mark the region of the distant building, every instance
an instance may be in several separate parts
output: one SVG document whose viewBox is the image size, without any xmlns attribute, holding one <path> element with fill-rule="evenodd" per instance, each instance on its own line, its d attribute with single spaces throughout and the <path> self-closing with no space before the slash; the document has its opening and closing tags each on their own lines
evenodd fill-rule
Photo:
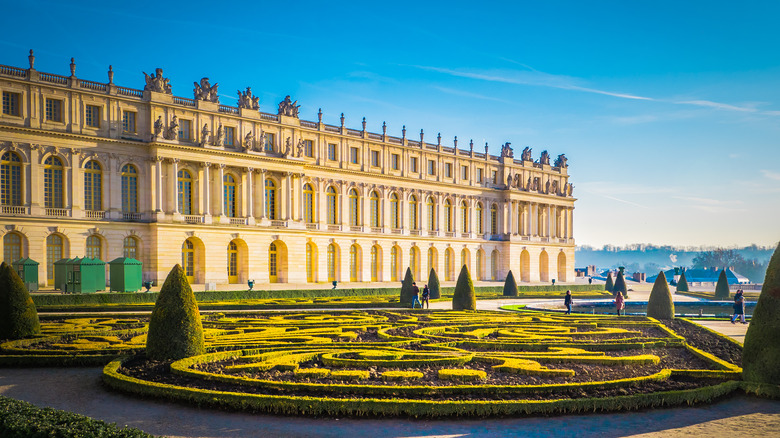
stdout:
<svg viewBox="0 0 780 438">
<path fill-rule="evenodd" d="M 721 269 L 713 267 L 704 269 L 688 269 L 684 270 L 687 283 L 692 286 L 713 286 L 717 283 Z M 727 268 L 726 273 L 728 284 L 747 284 L 751 281 L 746 277 L 736 272 L 731 268 Z M 675 270 L 671 269 L 664 272 L 668 282 L 675 278 Z M 658 275 L 655 275 L 647 279 L 648 282 L 654 282 Z"/>
</svg>

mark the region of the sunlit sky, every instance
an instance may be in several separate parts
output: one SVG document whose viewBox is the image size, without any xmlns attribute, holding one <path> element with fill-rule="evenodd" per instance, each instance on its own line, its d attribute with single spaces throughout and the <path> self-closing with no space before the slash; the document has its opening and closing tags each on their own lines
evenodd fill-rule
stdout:
<svg viewBox="0 0 780 438">
<path fill-rule="evenodd" d="M 205 76 L 219 85 L 221 104 L 237 105 L 236 90 L 249 86 L 260 99 L 261 111 L 272 112 L 287 93 L 301 105 L 301 118 L 315 121 L 320 107 L 326 123 L 337 124 L 343 111 L 348 127 L 358 128 L 365 116 L 369 131 L 380 132 L 384 120 L 391 135 L 400 136 L 403 124 L 413 140 L 423 128 L 429 142 L 440 132 L 446 146 L 458 135 L 460 147 L 488 142 L 491 153 L 498 154 L 500 144 L 510 141 L 518 155 L 524 146 L 532 146 L 535 160 L 545 148 L 554 156 L 566 153 L 576 198 L 575 235 L 578 244 L 595 245 L 637 243 L 684 245 L 774 245 L 780 238 L 780 1 L 654 1 L 360 2 L 178 2 L 54 2 L 29 0 L 3 3 L 3 36 L 0 40 L 0 64 L 27 67 L 27 50 L 34 49 L 38 71 L 67 74 L 70 57 L 75 57 L 79 78 L 106 82 L 107 65 L 112 64 L 117 85 L 143 89 L 143 73 L 162 67 L 177 96 L 192 97 L 192 83 Z"/>
</svg>

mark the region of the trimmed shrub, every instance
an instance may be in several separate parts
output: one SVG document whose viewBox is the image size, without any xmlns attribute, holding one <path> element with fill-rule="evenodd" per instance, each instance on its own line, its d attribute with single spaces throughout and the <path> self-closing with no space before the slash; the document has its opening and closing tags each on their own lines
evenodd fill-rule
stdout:
<svg viewBox="0 0 780 438">
<path fill-rule="evenodd" d="M 161 360 L 179 359 L 204 354 L 205 350 L 203 331 L 198 307 L 192 290 L 180 265 L 176 264 L 171 270 L 162 287 L 150 319 L 146 348 L 147 355 L 150 359 Z"/>
<path fill-rule="evenodd" d="M 674 319 L 674 304 L 665 274 L 662 270 L 657 277 L 650 294 L 647 309 L 647 316 L 659 319 Z"/>
<path fill-rule="evenodd" d="M 780 385 L 780 243 L 772 256 L 767 268 L 764 282 L 745 337 L 743 352 L 743 379 L 747 381 Z"/>
<path fill-rule="evenodd" d="M 714 297 L 717 300 L 727 300 L 730 294 L 729 289 L 727 277 L 724 269 L 721 271 L 716 285 Z"/>
<path fill-rule="evenodd" d="M 614 292 L 614 283 L 611 272 L 609 272 L 605 284 L 605 290 L 609 292 Z"/>
<path fill-rule="evenodd" d="M 614 287 L 612 291 L 614 295 L 616 295 L 619 290 L 625 298 L 628 298 L 627 287 L 624 276 L 621 270 L 618 274 L 616 281 L 615 279 Z"/>
<path fill-rule="evenodd" d="M 516 281 L 511 270 L 510 270 L 506 278 L 503 291 L 503 296 L 518 296 L 518 290 Z"/>
<path fill-rule="evenodd" d="M 428 285 L 430 293 L 430 299 L 437 299 L 441 298 L 440 282 L 436 273 L 435 269 L 431 268 L 428 280 Z"/>
<path fill-rule="evenodd" d="M 685 274 L 685 269 L 683 269 L 679 280 L 676 289 L 677 292 L 688 292 L 689 288 Z"/>
<path fill-rule="evenodd" d="M 18 339 L 29 336 L 40 334 L 40 325 L 36 307 L 25 285 L 11 265 L 3 262 L 0 266 L 0 339 Z"/>
<path fill-rule="evenodd" d="M 476 310 L 476 297 L 472 280 L 470 274 L 466 265 L 463 265 L 457 281 L 453 297 L 452 306 L 453 310 Z"/>
<path fill-rule="evenodd" d="M 402 283 L 400 294 L 400 303 L 407 306 L 412 304 L 413 297 L 413 293 L 412 284 L 414 281 L 411 270 L 408 266 L 406 271 L 404 279 Z"/>
</svg>

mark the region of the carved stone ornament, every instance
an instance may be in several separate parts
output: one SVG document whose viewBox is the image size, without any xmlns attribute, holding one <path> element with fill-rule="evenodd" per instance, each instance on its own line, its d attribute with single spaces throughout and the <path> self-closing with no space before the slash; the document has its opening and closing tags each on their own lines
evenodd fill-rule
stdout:
<svg viewBox="0 0 780 438">
<path fill-rule="evenodd" d="M 547 150 L 544 150 L 541 155 L 539 163 L 545 165 L 550 165 L 550 156 Z"/>
<path fill-rule="evenodd" d="M 164 136 L 165 139 L 172 140 L 176 139 L 178 136 L 179 126 L 178 119 L 176 115 L 174 115 L 168 128 Z"/>
<path fill-rule="evenodd" d="M 213 137 L 213 145 L 216 146 L 220 147 L 223 145 L 224 139 L 224 129 L 222 123 L 220 123 L 217 129 L 216 133 Z"/>
<path fill-rule="evenodd" d="M 201 133 L 200 146 L 202 147 L 206 145 L 208 141 L 210 133 L 210 131 L 206 122 L 203 126 Z"/>
<path fill-rule="evenodd" d="M 162 116 L 160 115 L 154 124 L 154 129 L 153 140 L 159 138 L 157 137 L 161 134 L 164 127 L 164 123 L 162 119 Z"/>
<path fill-rule="evenodd" d="M 501 152 L 501 157 L 512 158 L 513 158 L 513 151 L 511 147 L 511 143 L 510 142 L 506 142 L 502 147 Z"/>
<path fill-rule="evenodd" d="M 559 154 L 557 158 L 554 163 L 554 167 L 563 168 L 569 167 L 568 166 L 567 162 L 568 160 L 565 156 L 565 154 Z"/>
<path fill-rule="evenodd" d="M 145 83 L 144 91 L 150 91 L 168 94 L 172 94 L 171 87 L 170 83 L 168 78 L 163 77 L 163 68 L 156 68 L 155 74 L 150 75 L 144 72 L 143 73 L 145 77 L 146 85 Z"/>
<path fill-rule="evenodd" d="M 524 147 L 521 157 L 522 161 L 533 161 L 532 154 L 532 148 L 528 147 Z"/>
<path fill-rule="evenodd" d="M 218 92 L 218 82 L 211 86 L 208 77 L 203 77 L 200 81 L 200 83 L 194 82 L 194 89 L 193 91 L 195 100 L 209 101 L 215 103 L 219 103 Z"/>
<path fill-rule="evenodd" d="M 296 154 L 295 156 L 300 158 L 301 157 L 303 156 L 304 147 L 305 147 L 304 141 L 301 137 L 298 142 L 296 148 Z"/>
<path fill-rule="evenodd" d="M 299 116 L 299 111 L 300 105 L 297 105 L 297 100 L 293 102 L 288 94 L 279 104 L 278 109 L 278 114 L 298 118 Z"/>
<path fill-rule="evenodd" d="M 250 87 L 247 87 L 245 92 L 241 92 L 240 90 L 237 90 L 238 96 L 238 107 L 241 108 L 256 110 L 259 110 L 259 97 L 253 96 Z"/>
<path fill-rule="evenodd" d="M 243 145 L 244 151 L 250 151 L 254 149 L 254 133 L 250 130 L 245 136 Z"/>
</svg>

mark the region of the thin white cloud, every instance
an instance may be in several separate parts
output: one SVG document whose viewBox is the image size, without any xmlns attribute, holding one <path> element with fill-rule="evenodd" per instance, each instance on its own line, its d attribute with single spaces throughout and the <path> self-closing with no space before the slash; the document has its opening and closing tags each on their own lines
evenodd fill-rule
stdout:
<svg viewBox="0 0 780 438">
<path fill-rule="evenodd" d="M 780 181 L 780 173 L 764 169 L 760 170 L 764 176 L 765 177 L 769 179 L 776 180 Z"/>
<path fill-rule="evenodd" d="M 674 199 L 676 199 L 699 204 L 713 206 L 720 206 L 737 204 L 741 204 L 741 200 L 730 199 L 726 200 L 720 199 L 697 197 L 673 196 Z"/>
<path fill-rule="evenodd" d="M 450 94 L 458 96 L 484 100 L 500 102 L 504 103 L 511 104 L 512 102 L 502 99 L 471 92 L 438 86 L 434 86 L 433 88 L 444 93 Z"/>
<path fill-rule="evenodd" d="M 692 100 L 688 101 L 680 101 L 675 103 L 679 104 L 683 104 L 699 106 L 723 110 L 735 111 L 740 112 L 755 112 L 759 111 L 755 108 L 750 107 L 738 106 L 722 103 L 705 100 Z"/>
</svg>

